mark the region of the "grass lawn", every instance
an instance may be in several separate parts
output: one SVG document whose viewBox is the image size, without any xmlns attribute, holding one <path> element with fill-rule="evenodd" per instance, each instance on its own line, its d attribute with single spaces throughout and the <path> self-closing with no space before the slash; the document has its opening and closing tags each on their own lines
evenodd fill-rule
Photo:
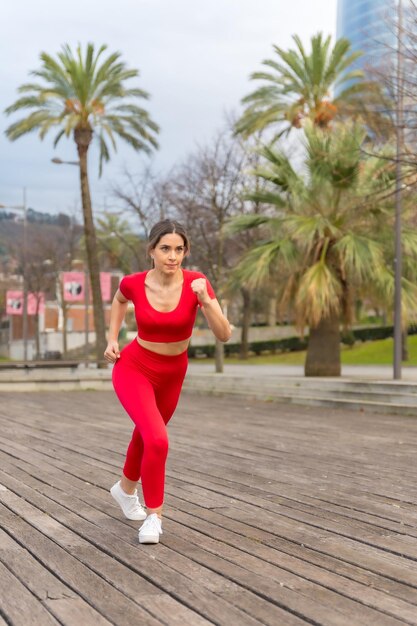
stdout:
<svg viewBox="0 0 417 626">
<path fill-rule="evenodd" d="M 364 342 L 357 342 L 354 347 L 342 346 L 342 364 L 347 365 L 391 365 L 393 362 L 393 339 L 389 338 L 384 340 Z M 305 361 L 306 351 L 299 351 L 273 355 L 252 356 L 247 360 L 243 361 L 235 357 L 226 358 L 227 363 L 275 364 L 292 365 L 303 365 Z M 417 335 L 408 336 L 408 342 L 409 360 L 403 363 L 404 366 L 417 366 Z M 196 362 L 200 361 L 205 363 L 214 361 L 214 359 L 195 359 Z"/>
</svg>

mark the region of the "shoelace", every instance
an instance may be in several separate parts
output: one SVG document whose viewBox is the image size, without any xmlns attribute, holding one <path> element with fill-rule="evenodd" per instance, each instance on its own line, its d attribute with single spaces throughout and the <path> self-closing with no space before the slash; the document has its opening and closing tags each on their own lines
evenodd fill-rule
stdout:
<svg viewBox="0 0 417 626">
<path fill-rule="evenodd" d="M 157 531 L 159 534 L 163 534 L 161 522 L 157 515 L 150 515 L 145 521 L 142 526 L 140 530 L 144 530 L 145 531 L 149 530 L 153 532 Z"/>
<path fill-rule="evenodd" d="M 142 508 L 142 507 L 137 496 L 129 502 L 128 503 L 128 507 L 131 512 L 135 511 L 137 509 L 141 510 Z"/>
</svg>

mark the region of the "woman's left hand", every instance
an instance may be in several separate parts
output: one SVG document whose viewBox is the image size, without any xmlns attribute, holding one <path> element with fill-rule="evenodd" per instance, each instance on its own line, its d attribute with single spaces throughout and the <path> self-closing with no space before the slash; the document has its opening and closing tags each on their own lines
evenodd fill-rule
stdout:
<svg viewBox="0 0 417 626">
<path fill-rule="evenodd" d="M 201 304 L 205 304 L 209 302 L 210 298 L 207 291 L 207 284 L 206 279 L 202 278 L 198 278 L 191 282 L 191 288 L 196 295 Z"/>
</svg>

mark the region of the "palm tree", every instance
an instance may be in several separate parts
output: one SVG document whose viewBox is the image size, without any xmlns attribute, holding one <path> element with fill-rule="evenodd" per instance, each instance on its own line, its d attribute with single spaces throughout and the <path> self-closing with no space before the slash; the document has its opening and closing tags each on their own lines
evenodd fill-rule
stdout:
<svg viewBox="0 0 417 626">
<path fill-rule="evenodd" d="M 361 56 L 361 52 L 352 52 L 349 40 L 342 38 L 337 41 L 331 49 L 331 37 L 324 38 L 321 32 L 311 38 L 311 51 L 307 54 L 299 37 L 292 36 L 297 48 L 286 51 L 277 46 L 273 46 L 277 58 L 262 61 L 269 71 L 254 72 L 250 79 L 266 81 L 266 83 L 241 100 L 246 107 L 242 116 L 236 125 L 236 131 L 247 137 L 254 132 L 271 126 L 278 127 L 275 139 L 295 128 L 301 128 L 307 118 L 316 125 L 322 128 L 328 127 L 334 119 L 358 114 L 367 115 L 367 122 L 371 121 L 371 110 L 364 107 L 364 103 L 378 102 L 381 111 L 381 94 L 376 84 L 363 81 L 364 75 L 362 71 L 354 68 L 355 61 Z"/>
<path fill-rule="evenodd" d="M 146 262 L 145 242 L 138 237 L 133 231 L 128 221 L 121 218 L 113 213 L 105 212 L 103 216 L 98 218 L 97 223 L 97 236 L 99 248 L 99 254 L 110 269 L 118 269 L 127 274 L 131 272 L 133 267 L 139 270 L 144 269 Z"/>
<path fill-rule="evenodd" d="M 94 319 L 97 341 L 97 357 L 101 358 L 105 349 L 105 322 L 100 287 L 97 247 L 88 177 L 87 158 L 88 151 L 94 137 L 98 140 L 100 154 L 99 163 L 99 172 L 101 176 L 103 163 L 110 160 L 109 142 L 116 151 L 116 137 L 123 139 L 137 151 L 149 152 L 157 146 L 155 135 L 159 128 L 151 119 L 146 111 L 135 102 L 139 99 L 148 98 L 148 94 L 141 89 L 125 87 L 127 81 L 138 76 L 138 70 L 127 68 L 118 51 L 102 59 L 107 46 L 103 45 L 95 52 L 94 44 L 89 43 L 84 54 L 78 45 L 75 55 L 68 45 L 64 45 L 55 58 L 44 52 L 40 55 L 42 67 L 30 73 L 42 82 L 22 84 L 18 90 L 23 96 L 6 109 L 7 115 L 28 108 L 32 113 L 7 127 L 6 134 L 11 141 L 37 129 L 42 140 L 50 129 L 59 129 L 54 141 L 54 148 L 63 136 L 73 136 L 78 152 L 81 190 L 87 258 L 93 297 Z"/>
<path fill-rule="evenodd" d="M 375 157 L 365 160 L 360 148 L 366 132 L 357 124 L 339 125 L 330 133 L 309 123 L 305 127 L 306 139 L 306 158 L 304 175 L 297 172 L 284 154 L 267 147 L 261 149 L 266 165 L 255 173 L 269 182 L 269 190 L 249 195 L 251 199 L 275 208 L 274 214 L 246 215 L 232 220 L 227 228 L 229 234 L 257 227 L 265 229 L 265 239 L 258 242 L 243 259 L 236 271 L 243 284 L 255 286 L 269 279 L 271 271 L 280 276 L 279 299 L 284 310 L 292 304 L 298 328 L 311 327 L 305 369 L 306 375 L 340 375 L 340 323 L 348 325 L 352 322 L 355 299 L 361 297 L 379 303 L 392 304 L 394 281 L 392 267 L 387 261 L 392 240 L 394 213 L 392 196 L 395 183 L 395 165 L 388 159 Z M 403 234 L 407 260 L 403 281 L 403 311 L 417 312 L 417 232 L 405 223 Z M 413 180 L 411 174 L 404 184 Z"/>
</svg>

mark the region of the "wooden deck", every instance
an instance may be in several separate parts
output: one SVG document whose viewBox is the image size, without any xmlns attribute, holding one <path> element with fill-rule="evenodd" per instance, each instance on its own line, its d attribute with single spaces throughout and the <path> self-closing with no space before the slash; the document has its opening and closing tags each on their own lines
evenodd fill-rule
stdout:
<svg viewBox="0 0 417 626">
<path fill-rule="evenodd" d="M 57 624 L 80 626 L 117 624 L 123 626 L 164 624 L 177 626 L 213 624 L 228 626 L 267 625 L 382 626 L 417 623 L 417 419 L 412 418 L 280 405 L 229 398 L 184 395 L 169 428 L 170 441 L 163 537 L 157 546 L 139 546 L 136 534 L 140 522 L 125 521 L 108 493 L 120 470 L 132 427 L 112 392 L 84 392 L 0 394 L 0 624 L 46 626 Z"/>
</svg>

